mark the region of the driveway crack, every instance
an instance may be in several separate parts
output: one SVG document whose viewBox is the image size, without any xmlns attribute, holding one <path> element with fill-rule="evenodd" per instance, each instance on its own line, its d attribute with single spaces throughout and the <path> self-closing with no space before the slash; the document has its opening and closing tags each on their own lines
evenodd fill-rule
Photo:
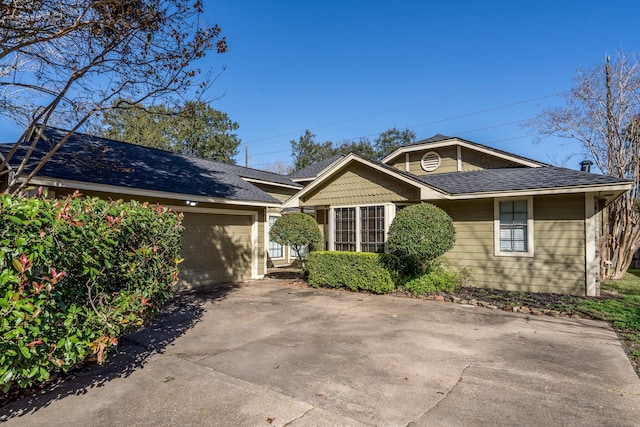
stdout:
<svg viewBox="0 0 640 427">
<path fill-rule="evenodd" d="M 416 419 L 408 423 L 406 427 L 410 427 L 416 425 L 416 422 L 422 418 L 430 411 L 435 408 L 443 402 L 453 391 L 461 382 L 463 379 L 464 374 L 467 369 L 471 367 L 471 365 L 466 365 L 462 370 L 457 381 L 436 403 L 431 406 L 425 411 Z"/>
</svg>

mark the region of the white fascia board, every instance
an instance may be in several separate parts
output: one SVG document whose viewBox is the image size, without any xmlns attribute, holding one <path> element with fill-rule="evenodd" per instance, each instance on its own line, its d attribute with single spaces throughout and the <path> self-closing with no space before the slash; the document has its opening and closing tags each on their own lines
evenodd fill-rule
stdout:
<svg viewBox="0 0 640 427">
<path fill-rule="evenodd" d="M 34 177 L 29 184 L 83 190 L 110 193 L 124 194 L 134 196 L 141 196 L 155 198 L 163 198 L 181 200 L 191 200 L 201 202 L 231 205 L 270 207 L 281 208 L 281 203 L 274 203 L 254 201 L 230 200 L 222 198 L 216 198 L 204 196 L 149 190 L 134 188 L 116 186 L 104 184 L 98 184 L 72 180 L 42 177 Z"/>
<path fill-rule="evenodd" d="M 302 189 L 301 191 L 283 203 L 283 208 L 298 207 L 300 198 L 322 184 L 327 179 L 331 176 L 333 172 L 338 170 L 352 161 L 357 162 L 392 176 L 397 179 L 414 186 L 419 189 L 422 196 L 433 198 L 449 198 L 446 194 L 439 191 L 417 180 L 412 179 L 401 173 L 396 173 L 388 168 L 362 158 L 351 153 L 321 172 L 318 177 L 310 184 Z"/>
<path fill-rule="evenodd" d="M 441 192 L 426 186 L 420 188 L 420 200 L 434 200 L 447 199 L 451 199 L 451 195 Z"/>
<path fill-rule="evenodd" d="M 381 160 L 382 163 L 386 163 L 401 154 L 427 149 L 440 148 L 455 145 L 463 147 L 472 150 L 480 152 L 511 161 L 530 167 L 542 167 L 544 163 L 533 160 L 527 160 L 515 155 L 510 155 L 506 153 L 502 153 L 489 148 L 482 147 L 471 144 L 453 137 L 452 139 L 443 140 L 443 141 L 419 144 L 409 146 L 401 147 L 388 156 Z"/>
<path fill-rule="evenodd" d="M 505 191 L 500 191 L 476 193 L 464 193 L 454 194 L 449 197 L 453 200 L 464 199 L 476 199 L 493 197 L 497 197 L 501 198 L 506 197 L 531 196 L 544 195 L 587 193 L 589 192 L 598 193 L 600 196 L 606 198 L 611 197 L 615 198 L 624 192 L 631 189 L 632 183 L 626 184 L 598 185 L 591 186 L 569 187 L 562 187 L 538 189 L 532 189 Z M 609 195 L 606 193 L 614 193 Z"/>
<path fill-rule="evenodd" d="M 282 209 L 293 208 L 298 208 L 299 206 L 299 199 L 298 194 L 291 196 L 290 198 L 283 202 L 282 207 Z"/>
<path fill-rule="evenodd" d="M 247 182 L 255 184 L 261 184 L 273 186 L 286 188 L 298 190 L 302 188 L 301 187 L 296 185 L 286 184 L 263 180 L 256 179 L 244 177 L 240 177 Z"/>
<path fill-rule="evenodd" d="M 565 194 L 594 193 L 608 201 L 614 200 L 621 194 L 632 189 L 633 183 L 626 183 L 624 184 L 612 184 L 572 187 L 563 187 L 534 189 L 468 193 L 450 194 L 434 189 L 426 185 L 420 187 L 420 196 L 421 200 L 460 200 L 473 199 L 534 196 Z M 305 192 L 302 191 L 284 202 L 283 208 L 299 207 L 299 196 Z"/>
<path fill-rule="evenodd" d="M 164 206 L 177 212 L 192 213 L 219 214 L 245 216 L 250 216 L 257 215 L 259 211 L 253 210 L 227 209 L 213 208 L 192 207 L 180 205 L 166 205 Z"/>
</svg>

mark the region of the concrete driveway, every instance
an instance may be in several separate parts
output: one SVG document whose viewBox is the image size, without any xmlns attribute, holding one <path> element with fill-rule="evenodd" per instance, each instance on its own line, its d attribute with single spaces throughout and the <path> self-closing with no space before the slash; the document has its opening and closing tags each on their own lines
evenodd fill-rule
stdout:
<svg viewBox="0 0 640 427">
<path fill-rule="evenodd" d="M 392 425 L 433 426 L 462 425 L 496 425 L 637 426 L 640 419 L 640 384 L 614 332 L 604 322 L 531 316 L 452 304 L 294 287 L 272 279 L 227 287 L 215 294 L 184 297 L 169 306 L 154 325 L 121 341 L 118 352 L 102 367 L 90 366 L 52 391 L 0 408 L 6 426 L 167 425 L 275 426 Z"/>
</svg>

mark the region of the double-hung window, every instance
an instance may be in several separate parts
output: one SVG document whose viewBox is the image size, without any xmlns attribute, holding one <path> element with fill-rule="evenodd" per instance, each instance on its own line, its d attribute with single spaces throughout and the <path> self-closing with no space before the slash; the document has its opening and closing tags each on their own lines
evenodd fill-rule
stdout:
<svg viewBox="0 0 640 427">
<path fill-rule="evenodd" d="M 384 252 L 385 234 L 385 220 L 384 216 L 385 206 L 369 206 L 360 208 L 360 214 L 361 252 Z"/>
<path fill-rule="evenodd" d="M 276 242 L 269 240 L 268 254 L 271 259 L 278 258 L 283 258 L 283 245 Z M 279 216 L 273 215 L 269 215 L 268 219 L 269 231 Z"/>
<path fill-rule="evenodd" d="M 496 200 L 495 205 L 494 223 L 495 245 L 495 255 L 500 256 L 533 256 L 533 228 L 532 205 L 532 198 L 518 199 Z"/>
<path fill-rule="evenodd" d="M 335 233 L 334 240 L 335 250 L 340 251 L 356 251 L 356 211 L 355 207 L 348 207 L 344 208 L 335 208 Z"/>
</svg>

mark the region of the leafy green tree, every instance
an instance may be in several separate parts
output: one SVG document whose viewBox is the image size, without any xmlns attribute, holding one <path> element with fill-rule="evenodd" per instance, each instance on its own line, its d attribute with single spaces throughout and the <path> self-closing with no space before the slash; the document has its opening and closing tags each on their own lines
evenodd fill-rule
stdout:
<svg viewBox="0 0 640 427">
<path fill-rule="evenodd" d="M 404 208 L 398 212 L 389 229 L 388 242 L 388 247 L 391 252 L 403 257 L 412 257 L 416 259 L 421 273 L 425 273 L 436 259 L 452 248 L 455 242 L 455 229 L 451 217 L 443 210 L 434 205 L 426 203 L 422 203 Z"/>
<path fill-rule="evenodd" d="M 384 158 L 400 147 L 412 144 L 416 141 L 416 135 L 413 130 L 409 129 L 400 130 L 396 128 L 392 128 L 383 132 L 377 137 L 374 140 L 374 149 L 376 154 L 375 159 L 380 160 Z"/>
<path fill-rule="evenodd" d="M 95 126 L 93 132 L 100 136 L 179 153 L 234 164 L 240 142 L 239 137 L 233 132 L 239 128 L 238 124 L 230 119 L 227 114 L 212 108 L 204 102 L 196 101 L 189 101 L 180 107 L 172 107 L 162 104 L 145 109 L 138 104 L 128 109 L 116 109 L 107 111 L 103 114 L 101 126 Z"/>
<path fill-rule="evenodd" d="M 167 140 L 171 133 L 170 129 L 172 125 L 171 120 L 172 116 L 168 108 L 164 105 L 159 105 L 150 107 L 145 110 L 140 107 L 134 106 L 128 109 L 106 111 L 102 116 L 102 120 L 100 124 L 96 124 L 90 132 L 97 136 L 149 147 L 163 149 L 170 149 L 170 145 Z M 158 121 L 156 117 L 163 117 Z"/>
<path fill-rule="evenodd" d="M 327 141 L 323 143 L 319 143 L 315 141 L 315 134 L 313 134 L 307 129 L 304 134 L 300 136 L 298 140 L 291 140 L 292 154 L 294 161 L 294 168 L 297 170 L 301 169 L 328 158 L 336 154 L 331 141 Z"/>
<path fill-rule="evenodd" d="M 284 215 L 277 219 L 269 231 L 270 239 L 280 244 L 290 246 L 296 253 L 298 258 L 302 263 L 302 249 L 308 247 L 311 252 L 322 245 L 322 234 L 316 221 L 312 216 L 299 212 L 293 212 Z"/>
<path fill-rule="evenodd" d="M 372 142 L 366 138 L 361 138 L 358 140 L 346 141 L 338 144 L 328 141 L 321 143 L 315 141 L 315 135 L 308 130 L 296 140 L 291 140 L 292 154 L 294 161 L 294 169 L 301 169 L 308 166 L 331 157 L 337 154 L 347 154 L 352 152 L 369 159 L 379 160 L 385 157 L 399 147 L 413 143 L 416 139 L 416 133 L 409 129 L 401 130 L 393 128 L 383 132 Z"/>
<path fill-rule="evenodd" d="M 366 158 L 373 159 L 377 159 L 377 154 L 374 148 L 369 140 L 365 138 L 361 138 L 360 140 L 356 141 L 348 141 L 343 143 L 335 148 L 336 154 L 347 154 L 353 152 Z"/>
<path fill-rule="evenodd" d="M 301 135 L 298 140 L 290 140 L 295 169 L 301 169 L 308 166 L 331 157 L 337 154 L 346 154 L 353 152 L 367 158 L 374 159 L 378 157 L 377 153 L 369 140 L 365 138 L 361 138 L 353 141 L 346 141 L 340 144 L 336 144 L 330 141 L 326 141 L 322 143 L 314 141 L 316 135 L 307 130 L 304 135 Z"/>
</svg>

